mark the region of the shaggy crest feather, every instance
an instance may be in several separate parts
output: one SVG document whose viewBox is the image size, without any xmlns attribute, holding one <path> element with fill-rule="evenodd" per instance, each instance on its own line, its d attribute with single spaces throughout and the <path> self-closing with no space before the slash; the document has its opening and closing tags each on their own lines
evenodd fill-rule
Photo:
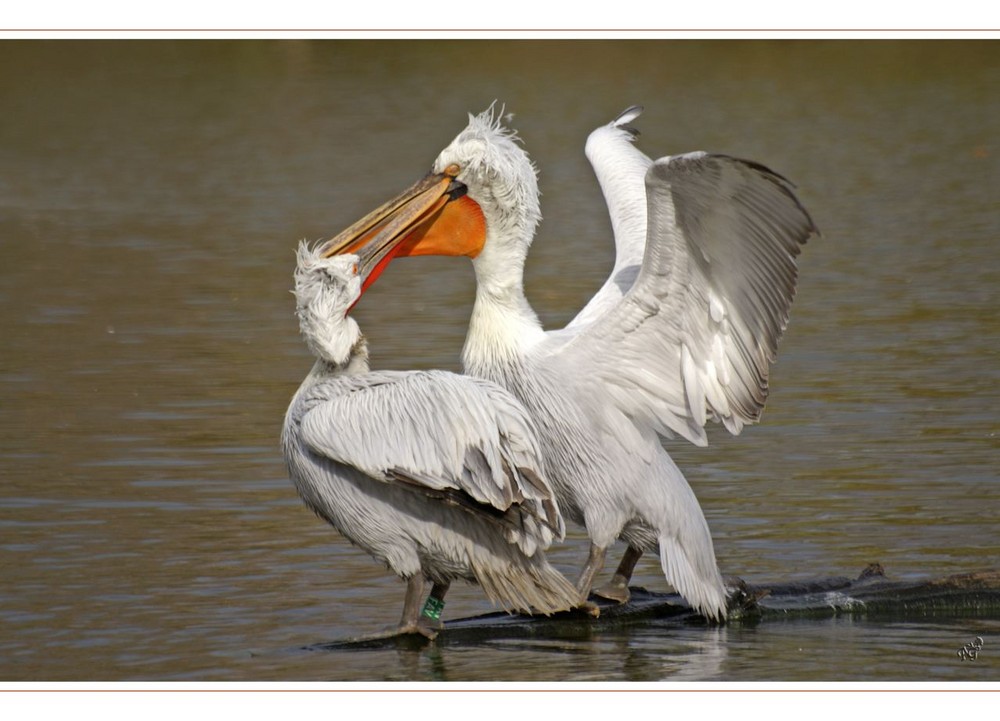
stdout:
<svg viewBox="0 0 1000 721">
<path fill-rule="evenodd" d="M 300 330 L 311 352 L 318 358 L 338 366 L 347 363 L 355 346 L 361 338 L 360 330 L 354 320 L 345 316 L 361 293 L 361 281 L 356 272 L 357 256 L 343 255 L 324 259 L 317 254 L 318 244 L 310 245 L 304 240 L 298 245 L 295 278 L 296 314 L 299 320 Z"/>
<path fill-rule="evenodd" d="M 497 113 L 496 101 L 478 115 L 469 114 L 469 124 L 438 157 L 434 165 L 435 172 L 440 172 L 450 164 L 459 164 L 461 171 L 457 178 L 468 186 L 468 193 L 493 219 L 493 228 L 487 228 L 488 233 L 495 229 L 493 242 L 500 242 L 505 234 L 511 232 L 524 232 L 530 240 L 541 217 L 538 199 L 537 169 L 521 145 L 521 140 L 516 131 L 503 123 L 503 107 Z"/>
</svg>

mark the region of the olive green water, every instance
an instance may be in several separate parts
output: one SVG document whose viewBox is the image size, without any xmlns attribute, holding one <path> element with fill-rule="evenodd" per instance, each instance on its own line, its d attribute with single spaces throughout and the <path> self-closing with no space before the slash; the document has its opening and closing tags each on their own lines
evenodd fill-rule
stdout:
<svg viewBox="0 0 1000 721">
<path fill-rule="evenodd" d="M 1000 680 L 1000 621 L 876 623 L 845 619 L 716 629 L 645 627 L 568 641 L 485 642 L 472 648 L 322 653 L 299 650 L 306 645 L 378 630 L 399 617 L 403 585 L 307 512 L 286 478 L 277 442 L 285 406 L 311 363 L 297 333 L 290 290 L 295 242 L 329 236 L 426 171 L 436 154 L 465 124 L 465 114 L 502 100 L 539 168 L 544 220 L 527 266 L 527 293 L 549 328 L 570 319 L 608 273 L 613 252 L 603 203 L 581 149 L 588 132 L 634 102 L 644 104 L 639 145 L 653 156 L 703 148 L 755 159 L 792 178 L 824 234 L 804 250 L 800 285 L 763 422 L 734 439 L 715 429 L 709 449 L 669 445 L 702 501 L 723 573 L 760 581 L 857 574 L 869 561 L 881 561 L 893 577 L 933 576 L 1000 566 L 999 399 L 1000 373 L 1000 44 L 993 42 L 254 42 L 6 42 L 0 49 L 0 680 L 575 680 Z M 462 259 L 413 259 L 394 265 L 355 311 L 379 368 L 457 368 L 472 297 L 472 268 Z M 476 588 L 454 589 L 445 614 L 452 618 L 489 609 Z M 582 563 L 586 549 L 578 531 L 551 556 L 568 573 Z M 642 563 L 635 581 L 656 589 L 667 588 L 653 559 Z M 979 636 L 984 647 L 975 661 L 961 661 L 956 652 Z"/>
</svg>

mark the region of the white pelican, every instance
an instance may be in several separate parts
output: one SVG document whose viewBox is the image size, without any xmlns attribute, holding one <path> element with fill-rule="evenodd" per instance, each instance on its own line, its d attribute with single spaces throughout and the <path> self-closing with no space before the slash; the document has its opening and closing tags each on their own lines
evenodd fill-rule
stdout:
<svg viewBox="0 0 1000 721">
<path fill-rule="evenodd" d="M 466 374 L 494 381 L 512 392 L 526 407 L 539 428 L 546 467 L 564 515 L 586 527 L 592 546 L 577 586 L 584 599 L 603 564 L 607 547 L 620 537 L 630 546 L 603 596 L 627 601 L 629 580 L 640 553 L 657 548 L 665 578 L 697 609 L 713 620 L 726 617 L 726 596 L 707 523 L 692 490 L 658 438 L 679 436 L 703 447 L 707 420 L 720 422 L 733 434 L 759 419 L 768 393 L 768 371 L 784 329 L 795 290 L 799 248 L 817 229 L 785 179 L 759 164 L 699 151 L 652 161 L 633 146 L 637 133 L 628 125 L 642 110 L 634 106 L 589 136 L 586 148 L 609 208 L 616 244 L 616 262 L 608 282 L 565 329 L 545 332 L 523 293 L 523 265 L 540 216 L 536 170 L 513 132 L 503 126 L 491 108 L 476 117 L 436 159 L 428 178 L 330 240 L 332 252 L 351 252 L 370 243 L 386 249 L 385 258 L 428 253 L 471 256 L 477 280 L 476 299 L 462 356 Z M 451 179 L 451 195 L 420 190 Z"/>
<path fill-rule="evenodd" d="M 324 247 L 310 248 L 304 243 L 299 247 L 294 289 L 301 332 L 317 360 L 289 406 L 282 434 L 282 447 L 291 477 L 305 504 L 348 538 L 408 582 L 399 632 L 435 636 L 445 591 L 456 578 L 478 583 L 492 601 L 508 609 L 536 610 L 546 614 L 576 606 L 578 591 L 545 558 L 542 550 L 564 534 L 564 524 L 546 479 L 534 425 L 521 405 L 507 392 L 489 381 L 445 372 L 369 372 L 366 342 L 356 322 L 346 314 L 378 271 L 380 256 L 376 252 L 326 257 Z M 420 605 L 426 581 L 434 583 L 425 606 Z"/>
</svg>

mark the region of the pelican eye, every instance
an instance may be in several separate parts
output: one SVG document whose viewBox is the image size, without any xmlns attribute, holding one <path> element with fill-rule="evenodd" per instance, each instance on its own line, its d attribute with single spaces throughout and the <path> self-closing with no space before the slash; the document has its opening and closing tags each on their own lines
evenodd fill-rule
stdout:
<svg viewBox="0 0 1000 721">
<path fill-rule="evenodd" d="M 455 163 L 453 163 L 446 167 L 443 174 L 451 178 L 455 178 L 461 171 L 461 167 Z"/>
</svg>

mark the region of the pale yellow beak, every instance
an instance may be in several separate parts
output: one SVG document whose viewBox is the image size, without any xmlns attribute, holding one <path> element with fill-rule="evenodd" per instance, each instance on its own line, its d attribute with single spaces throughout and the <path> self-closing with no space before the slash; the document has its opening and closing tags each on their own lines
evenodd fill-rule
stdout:
<svg viewBox="0 0 1000 721">
<path fill-rule="evenodd" d="M 401 256 L 428 255 L 461 255 L 476 257 L 485 242 L 485 223 L 479 205 L 466 196 L 466 186 L 455 178 L 461 170 L 457 165 L 450 165 L 443 173 L 429 174 L 402 193 L 377 208 L 324 244 L 319 252 L 323 258 L 350 252 L 359 255 L 359 273 L 363 279 L 362 293 L 373 283 L 393 258 Z"/>
</svg>

